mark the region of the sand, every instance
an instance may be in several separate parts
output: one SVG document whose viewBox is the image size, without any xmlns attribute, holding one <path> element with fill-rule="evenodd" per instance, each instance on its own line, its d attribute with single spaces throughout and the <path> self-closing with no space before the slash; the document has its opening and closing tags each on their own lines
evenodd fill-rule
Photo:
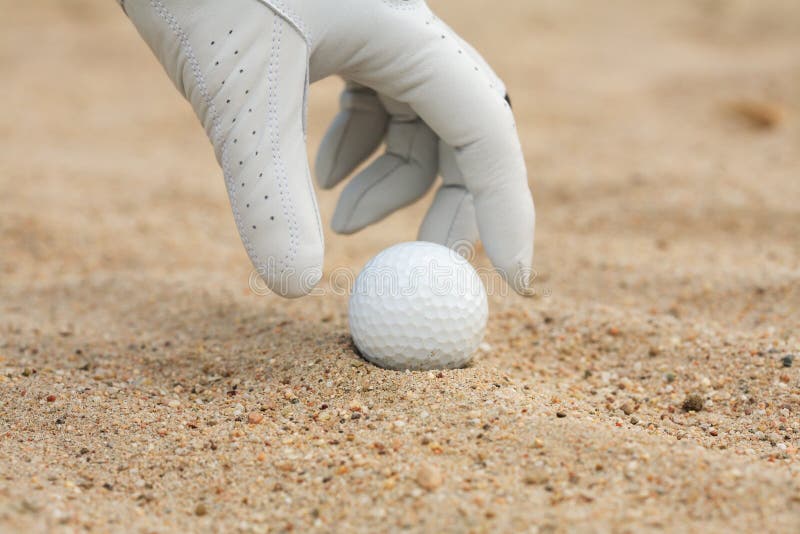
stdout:
<svg viewBox="0 0 800 534">
<path fill-rule="evenodd" d="M 432 6 L 494 64 L 509 86 L 538 205 L 536 298 L 494 294 L 486 343 L 473 366 L 458 371 L 401 373 L 377 369 L 356 356 L 347 333 L 346 297 L 331 293 L 291 302 L 250 289 L 251 268 L 237 236 L 219 170 L 201 128 L 114 2 L 81 0 L 0 2 L 0 96 L 0 421 L 0 532 L 32 531 L 485 532 L 797 531 L 800 527 L 800 270 L 800 4 L 793 0 L 561 2 L 510 0 L 496 13 L 490 0 L 432 1 Z M 342 266 L 358 270 L 372 254 L 395 242 L 412 239 L 429 199 L 354 237 L 327 235 L 326 272 Z M 337 107 L 338 79 L 314 86 L 309 137 L 312 154 Z M 337 193 L 320 193 L 322 217 L 331 218 Z"/>
</svg>

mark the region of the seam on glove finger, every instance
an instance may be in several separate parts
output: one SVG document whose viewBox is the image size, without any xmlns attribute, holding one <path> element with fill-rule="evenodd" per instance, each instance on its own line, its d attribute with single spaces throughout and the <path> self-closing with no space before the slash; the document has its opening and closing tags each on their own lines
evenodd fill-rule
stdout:
<svg viewBox="0 0 800 534">
<path fill-rule="evenodd" d="M 309 51 L 313 48 L 314 37 L 311 31 L 300 16 L 290 7 L 286 3 L 281 0 L 259 0 L 292 25 L 300 34 L 306 42 Z"/>
<path fill-rule="evenodd" d="M 407 122 L 403 121 L 392 121 L 396 124 L 405 127 L 413 127 L 413 130 L 411 138 L 405 145 L 405 149 L 402 153 L 397 151 L 387 144 L 387 153 L 398 157 L 404 160 L 406 163 L 413 162 L 421 164 L 421 162 L 413 158 L 415 143 L 420 137 L 420 133 L 427 127 L 421 119 L 415 119 L 417 120 Z"/>
<path fill-rule="evenodd" d="M 267 67 L 268 81 L 267 121 L 269 130 L 273 164 L 277 177 L 280 198 L 289 233 L 289 245 L 287 253 L 279 262 L 282 271 L 287 269 L 296 255 L 298 244 L 298 226 L 293 202 L 289 190 L 287 172 L 285 164 L 282 157 L 280 144 L 281 140 L 279 125 L 279 109 L 278 105 L 279 95 L 278 91 L 279 87 L 280 55 L 284 20 L 280 17 L 275 17 L 273 22 L 272 43 L 272 50 Z"/>
<path fill-rule="evenodd" d="M 353 204 L 353 208 L 348 216 L 345 227 L 349 227 L 354 214 L 358 211 L 358 206 L 365 196 L 375 187 L 380 184 L 406 163 L 401 160 L 382 176 L 363 191 L 359 195 Z"/>
<path fill-rule="evenodd" d="M 383 0 L 383 3 L 396 10 L 403 11 L 413 11 L 418 10 L 420 6 L 425 4 L 424 0 Z"/>
<path fill-rule="evenodd" d="M 409 160 L 413 160 L 416 164 L 417 162 L 421 168 L 423 163 L 413 158 L 414 153 L 414 149 L 418 140 L 422 137 L 421 134 L 422 130 L 427 127 L 420 118 L 418 126 L 415 130 L 409 147 L 407 158 Z"/>
<path fill-rule="evenodd" d="M 325 178 L 325 182 L 329 183 L 332 175 L 335 175 L 339 165 L 339 159 L 344 146 L 345 139 L 347 138 L 352 122 L 352 113 L 346 123 L 342 133 L 338 141 L 336 149 L 334 153 L 334 164 L 331 168 L 329 175 Z"/>
<path fill-rule="evenodd" d="M 451 220 L 446 235 L 445 246 L 449 246 L 449 245 L 455 225 L 455 223 L 459 218 L 459 214 L 469 194 L 467 190 L 460 186 L 442 186 L 448 188 L 457 188 L 462 190 L 462 197 L 455 211 L 455 214 Z"/>
<path fill-rule="evenodd" d="M 261 2 L 291 25 L 301 36 L 306 43 L 307 47 L 306 60 L 309 64 L 311 52 L 314 44 L 314 35 L 310 29 L 299 15 L 294 10 L 281 0 L 258 0 Z M 307 125 L 310 78 L 310 73 L 307 69 L 303 100 L 302 119 L 302 126 L 304 138 L 307 134 Z"/>
</svg>

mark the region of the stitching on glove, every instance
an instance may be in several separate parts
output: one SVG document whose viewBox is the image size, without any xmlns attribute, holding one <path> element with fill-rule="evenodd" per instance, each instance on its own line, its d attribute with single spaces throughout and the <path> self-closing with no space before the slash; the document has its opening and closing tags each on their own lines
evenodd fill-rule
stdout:
<svg viewBox="0 0 800 534">
<path fill-rule="evenodd" d="M 180 43 L 182 50 L 186 57 L 199 91 L 206 105 L 212 120 L 211 142 L 216 146 L 220 140 L 222 130 L 221 121 L 209 92 L 197 58 L 187 36 L 178 23 L 176 19 L 160 0 L 151 0 L 151 6 L 154 10 L 166 23 Z M 243 226 L 236 199 L 236 189 L 233 185 L 233 177 L 229 163 L 227 146 L 224 146 L 221 154 L 220 162 L 231 199 L 231 204 L 235 222 L 240 231 L 242 241 L 246 250 L 255 263 L 258 263 L 258 255 L 249 239 L 242 230 Z"/>
<path fill-rule="evenodd" d="M 310 54 L 313 49 L 314 39 L 313 33 L 304 22 L 302 18 L 290 7 L 281 0 L 260 0 L 279 16 L 284 18 L 301 36 L 306 43 L 307 47 L 307 62 L 310 62 Z M 305 139 L 307 132 L 308 96 L 310 83 L 309 72 L 307 69 L 303 98 L 302 123 L 303 134 Z"/>
<path fill-rule="evenodd" d="M 327 177 L 325 177 L 326 183 L 329 182 L 332 175 L 338 175 L 338 169 L 341 156 L 345 143 L 345 139 L 347 139 L 353 122 L 353 115 L 357 112 L 351 112 L 351 114 L 346 121 L 345 126 L 341 135 L 339 138 L 334 155 L 334 163 Z"/>
<path fill-rule="evenodd" d="M 453 217 L 450 222 L 446 235 L 445 244 L 449 247 L 452 238 L 452 234 L 455 226 L 455 222 L 460 218 L 459 215 L 468 197 L 469 193 L 463 187 L 459 186 L 442 186 L 449 188 L 458 188 L 462 193 L 462 197 L 456 209 Z"/>
<path fill-rule="evenodd" d="M 353 217 L 358 211 L 358 207 L 360 203 L 369 192 L 380 184 L 394 173 L 398 169 L 402 167 L 406 162 L 399 157 L 397 163 L 392 167 L 382 176 L 363 191 L 361 193 L 353 204 L 353 208 L 346 222 L 346 227 L 349 227 Z"/>
<path fill-rule="evenodd" d="M 382 0 L 385 4 L 394 9 L 402 11 L 414 11 L 418 9 L 420 5 L 424 5 L 424 0 Z"/>
<path fill-rule="evenodd" d="M 293 203 L 288 188 L 288 181 L 286 168 L 281 154 L 279 121 L 278 94 L 281 44 L 284 20 L 280 17 L 275 17 L 273 24 L 272 45 L 272 51 L 267 68 L 268 78 L 268 126 L 270 130 L 270 138 L 273 164 L 278 182 L 279 194 L 289 233 L 289 247 L 284 259 L 279 260 L 281 270 L 285 270 L 290 265 L 296 254 L 298 243 L 298 227 Z"/>
<path fill-rule="evenodd" d="M 280 16 L 284 18 L 292 25 L 296 28 L 308 45 L 309 50 L 312 49 L 314 37 L 311 31 L 305 24 L 303 20 L 292 8 L 288 6 L 281 0 L 260 0 L 263 2 Z"/>
<path fill-rule="evenodd" d="M 426 127 L 421 119 L 418 119 L 415 123 L 411 141 L 408 147 L 408 152 L 405 158 L 409 161 L 412 161 L 417 164 L 421 163 L 413 158 L 414 150 L 416 143 L 420 138 L 422 129 Z M 419 165 L 420 167 L 423 165 Z"/>
</svg>

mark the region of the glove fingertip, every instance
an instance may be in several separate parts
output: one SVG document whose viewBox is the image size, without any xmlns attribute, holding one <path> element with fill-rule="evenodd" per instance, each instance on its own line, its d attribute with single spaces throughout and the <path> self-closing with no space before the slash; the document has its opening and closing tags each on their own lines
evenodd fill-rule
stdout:
<svg viewBox="0 0 800 534">
<path fill-rule="evenodd" d="M 287 266 L 273 260 L 269 260 L 257 266 L 258 274 L 270 290 L 281 297 L 292 299 L 303 297 L 311 293 L 321 280 L 322 276 L 323 258 L 324 254 L 322 246 L 309 246 L 296 252 L 292 264 Z"/>
</svg>

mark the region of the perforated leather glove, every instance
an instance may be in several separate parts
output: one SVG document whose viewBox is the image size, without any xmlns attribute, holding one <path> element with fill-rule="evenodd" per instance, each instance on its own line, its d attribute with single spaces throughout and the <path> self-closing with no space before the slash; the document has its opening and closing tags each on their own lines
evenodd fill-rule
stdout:
<svg viewBox="0 0 800 534">
<path fill-rule="evenodd" d="M 348 81 L 340 113 L 322 145 L 316 169 L 321 186 L 331 187 L 346 177 L 385 140 L 388 151 L 346 186 L 332 223 L 336 231 L 351 233 L 414 201 L 431 186 L 440 167 L 445 180 L 423 224 L 419 238 L 453 245 L 462 240 L 476 240 L 478 232 L 491 261 L 519 293 L 527 292 L 533 251 L 534 208 L 513 116 L 501 82 L 478 54 L 432 14 L 423 0 L 120 0 L 123 8 L 204 125 L 223 170 L 236 224 L 247 252 L 268 286 L 278 294 L 292 298 L 306 294 L 320 281 L 323 256 L 323 237 L 305 149 L 305 115 L 309 83 L 337 73 Z"/>
</svg>

